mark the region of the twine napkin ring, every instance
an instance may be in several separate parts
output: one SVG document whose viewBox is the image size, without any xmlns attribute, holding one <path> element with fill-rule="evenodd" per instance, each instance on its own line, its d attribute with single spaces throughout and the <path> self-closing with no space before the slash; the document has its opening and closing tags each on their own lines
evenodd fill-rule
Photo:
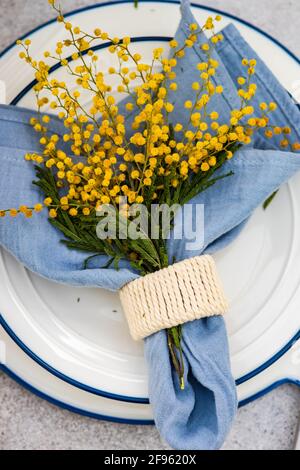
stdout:
<svg viewBox="0 0 300 470">
<path fill-rule="evenodd" d="M 228 305 L 217 271 L 215 263 L 212 257 L 208 255 L 204 255 L 185 260 L 158 271 L 139 278 L 125 285 L 120 291 L 120 298 L 128 323 L 131 335 L 134 340 L 140 340 L 160 330 L 172 327 L 201 318 L 225 314 L 228 309 Z"/>
</svg>

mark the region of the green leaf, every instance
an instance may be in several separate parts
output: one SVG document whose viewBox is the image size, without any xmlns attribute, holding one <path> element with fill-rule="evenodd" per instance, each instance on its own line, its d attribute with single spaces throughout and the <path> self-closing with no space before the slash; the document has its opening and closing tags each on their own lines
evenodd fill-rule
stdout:
<svg viewBox="0 0 300 470">
<path fill-rule="evenodd" d="M 151 265 L 152 266 L 160 268 L 160 262 L 156 259 L 151 256 L 144 248 L 137 243 L 137 241 L 131 241 L 132 250 L 142 256 L 143 259 L 148 261 Z"/>
<path fill-rule="evenodd" d="M 263 209 L 266 210 L 273 201 L 277 194 L 278 194 L 279 190 L 276 190 L 275 192 L 270 195 L 264 203 L 263 205 Z"/>
<path fill-rule="evenodd" d="M 141 238 L 134 241 L 136 245 L 143 249 L 144 251 L 148 253 L 148 255 L 158 263 L 159 266 L 160 262 L 160 259 L 159 254 L 153 242 L 150 238 Z"/>
<path fill-rule="evenodd" d="M 73 240 L 81 242 L 81 238 L 75 233 L 56 219 L 49 219 L 50 223 L 59 230 L 67 237 Z"/>
<path fill-rule="evenodd" d="M 98 252 L 100 256 L 100 254 L 105 254 L 105 252 L 101 249 L 97 249 L 93 246 L 91 246 L 83 242 L 72 241 L 68 240 L 61 240 L 61 244 L 62 243 L 68 247 L 68 248 L 82 251 L 91 252 L 93 253 Z"/>
</svg>

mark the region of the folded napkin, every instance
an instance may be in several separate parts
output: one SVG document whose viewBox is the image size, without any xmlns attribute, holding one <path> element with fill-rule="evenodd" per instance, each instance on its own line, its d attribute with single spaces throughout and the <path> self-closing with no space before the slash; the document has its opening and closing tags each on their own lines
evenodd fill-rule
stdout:
<svg viewBox="0 0 300 470">
<path fill-rule="evenodd" d="M 165 330 L 161 331 L 145 339 L 145 354 L 149 369 L 149 393 L 156 424 L 163 438 L 175 449 L 216 449 L 221 446 L 229 430 L 237 408 L 235 383 L 231 373 L 226 330 L 223 317 L 213 317 L 184 324 L 182 342 L 185 366 L 185 390 L 180 390 L 177 377 L 170 360 Z M 205 204 L 205 233 L 203 250 L 186 251 L 185 240 L 171 240 L 169 244 L 170 259 L 176 253 L 177 261 L 203 253 L 211 254 L 225 247 L 237 236 L 256 207 L 300 169 L 300 155 L 277 150 L 264 138 L 263 133 L 250 146 L 239 151 L 233 159 L 226 164 L 225 172 L 233 171 L 234 175 L 219 182 L 195 198 L 191 203 Z M 49 279 L 78 286 L 95 286 L 116 290 L 139 276 L 124 262 L 119 270 L 98 268 L 104 264 L 105 256 L 92 259 L 88 269 L 82 268 L 86 254 L 68 249 L 58 242 L 63 236 L 48 223 L 45 211 L 32 219 L 20 217 L 13 219 L 4 218 L 0 222 L 0 243 L 29 269 Z M 256 101 L 275 101 L 279 106 L 271 119 L 279 125 L 290 125 L 294 141 L 300 138 L 300 112 L 289 96 L 264 64 L 244 40 L 234 26 L 230 25 L 223 32 L 225 39 L 214 54 L 219 63 L 217 81 L 224 86 L 224 95 L 215 97 L 212 103 L 224 120 L 231 109 L 239 105 L 236 95 L 236 77 L 240 75 L 240 64 L 242 56 L 258 59 L 256 80 L 259 86 Z M 32 111 L 6 106 L 0 106 L 0 207 L 17 207 L 21 204 L 33 205 L 41 201 L 42 195 L 31 183 L 35 176 L 32 166 L 23 159 L 24 153 L 39 150 L 35 132 L 28 124 L 28 119 L 34 115 Z M 197 63 L 203 59 L 199 44 L 206 42 L 202 34 L 197 45 L 187 50 L 186 57 L 180 60 L 176 71 L 179 90 L 173 98 L 182 122 L 185 111 L 183 107 L 178 108 L 190 95 L 191 83 L 198 79 Z M 184 0 L 181 6 L 182 18 L 175 37 L 181 43 L 189 33 L 188 24 L 196 22 L 190 10 L 189 1 Z M 65 129 L 58 119 L 52 118 L 50 131 L 62 135 Z"/>
</svg>

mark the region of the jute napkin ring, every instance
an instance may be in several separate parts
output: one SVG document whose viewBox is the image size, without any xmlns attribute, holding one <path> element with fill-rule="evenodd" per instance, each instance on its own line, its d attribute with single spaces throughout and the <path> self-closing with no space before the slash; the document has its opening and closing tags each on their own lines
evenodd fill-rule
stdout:
<svg viewBox="0 0 300 470">
<path fill-rule="evenodd" d="M 185 260 L 135 280 L 125 285 L 120 291 L 120 298 L 128 323 L 131 335 L 134 340 L 140 340 L 161 330 L 183 324 L 201 318 L 225 314 L 228 309 L 228 304 L 217 271 L 215 263 L 212 257 L 208 255 L 204 255 Z"/>
</svg>

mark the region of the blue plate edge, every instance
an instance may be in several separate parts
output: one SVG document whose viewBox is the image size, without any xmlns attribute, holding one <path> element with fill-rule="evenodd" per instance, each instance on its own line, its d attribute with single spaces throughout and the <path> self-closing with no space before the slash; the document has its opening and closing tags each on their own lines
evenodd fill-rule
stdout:
<svg viewBox="0 0 300 470">
<path fill-rule="evenodd" d="M 154 420 L 144 420 L 121 418 L 113 417 L 96 413 L 81 409 L 63 402 L 52 397 L 39 390 L 21 378 L 4 364 L 0 364 L 0 371 L 2 371 L 18 384 L 30 392 L 53 405 L 57 406 L 70 412 L 94 419 L 107 421 L 114 423 L 133 425 L 155 425 Z M 260 398 L 274 390 L 278 387 L 285 384 L 292 384 L 300 387 L 300 381 L 290 378 L 285 378 L 277 381 L 253 395 L 239 402 L 239 409 L 245 406 L 259 398 Z"/>
</svg>

